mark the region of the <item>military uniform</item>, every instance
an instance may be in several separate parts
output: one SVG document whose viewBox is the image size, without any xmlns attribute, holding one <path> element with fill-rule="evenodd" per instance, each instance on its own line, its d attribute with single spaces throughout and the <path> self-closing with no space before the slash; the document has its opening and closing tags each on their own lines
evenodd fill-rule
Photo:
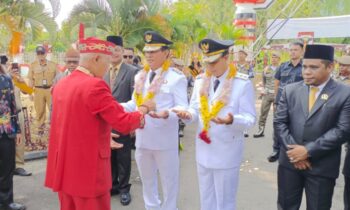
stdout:
<svg viewBox="0 0 350 210">
<path fill-rule="evenodd" d="M 46 115 L 46 105 L 50 110 L 51 104 L 51 88 L 54 82 L 55 77 L 58 72 L 57 66 L 54 62 L 46 61 L 46 64 L 42 64 L 38 61 L 36 61 L 31 64 L 28 75 L 30 86 L 34 87 L 34 106 L 36 113 L 38 125 L 41 126 L 45 123 Z"/>
<path fill-rule="evenodd" d="M 249 76 L 249 78 L 254 78 L 254 74 L 253 67 L 248 63 L 242 64 L 238 64 L 237 62 L 237 66 L 236 64 L 238 71 L 239 72 L 245 74 Z"/>
<path fill-rule="evenodd" d="M 275 100 L 275 92 L 274 88 L 275 82 L 274 75 L 277 67 L 276 66 L 272 66 L 270 65 L 264 70 L 263 74 L 263 78 L 264 90 L 261 107 L 259 121 L 259 129 L 258 133 L 254 134 L 254 138 L 262 137 L 264 136 L 264 132 L 265 126 L 269 111 L 271 107 Z"/>
<path fill-rule="evenodd" d="M 243 132 L 254 125 L 255 121 L 255 99 L 253 86 L 247 75 L 238 73 L 236 77 L 232 79 L 232 89 L 229 95 L 229 100 L 223 108 L 218 112 L 218 117 L 226 117 L 229 113 L 233 115 L 233 123 L 226 125 L 219 125 L 211 121 L 208 133 L 212 142 L 209 144 L 201 139 L 200 134 L 203 127 L 203 121 L 200 115 L 200 92 L 202 88 L 203 80 L 201 76 L 198 76 L 195 82 L 192 98 L 191 97 L 189 112 L 193 118 L 186 123 L 199 121 L 199 125 L 196 140 L 196 158 L 199 182 L 201 210 L 236 210 L 236 195 L 238 187 L 239 171 L 243 155 L 244 136 Z M 210 56 L 206 56 L 202 59 L 210 63 L 220 58 L 223 52 L 234 44 L 230 41 L 223 42 L 218 40 L 204 39 L 200 43 L 206 50 L 202 49 L 205 55 L 210 53 Z M 218 78 L 211 77 L 208 98 L 209 105 L 215 103 L 221 92 L 224 91 L 224 85 L 229 69 L 224 74 Z"/>
<path fill-rule="evenodd" d="M 157 111 L 169 110 L 169 117 L 166 119 L 157 119 L 146 115 L 145 119 L 147 122 L 144 128 L 136 130 L 136 147 L 135 158 L 141 178 L 143 187 L 143 196 L 146 210 L 177 210 L 177 203 L 179 184 L 179 166 L 178 143 L 178 121 L 179 119 L 175 113 L 171 112 L 172 108 L 181 109 L 186 109 L 188 105 L 187 90 L 187 81 L 185 75 L 179 70 L 170 67 L 163 75 L 164 81 L 154 99 Z M 157 33 L 151 31 L 145 33 L 145 40 L 146 44 L 144 49 L 145 53 L 160 50 L 160 45 L 167 46 L 173 43 L 167 40 Z M 162 66 L 158 69 L 151 69 L 147 74 L 143 90 L 143 96 L 145 96 L 151 84 L 150 80 L 154 75 L 159 74 L 162 70 Z M 164 198 L 162 205 L 159 198 L 158 185 L 158 171 L 161 180 Z M 131 111 L 137 109 L 136 104 L 134 99 L 123 105 L 126 110 Z"/>
</svg>

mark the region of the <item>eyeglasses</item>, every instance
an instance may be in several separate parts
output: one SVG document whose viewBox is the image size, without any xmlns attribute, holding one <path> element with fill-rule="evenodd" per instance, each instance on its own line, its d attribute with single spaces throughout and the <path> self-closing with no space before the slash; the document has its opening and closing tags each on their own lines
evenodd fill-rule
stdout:
<svg viewBox="0 0 350 210">
<path fill-rule="evenodd" d="M 126 59 L 133 59 L 134 56 L 132 55 L 123 55 L 123 58 Z"/>
<path fill-rule="evenodd" d="M 44 55 L 46 53 L 44 52 L 37 52 L 37 55 Z"/>
</svg>

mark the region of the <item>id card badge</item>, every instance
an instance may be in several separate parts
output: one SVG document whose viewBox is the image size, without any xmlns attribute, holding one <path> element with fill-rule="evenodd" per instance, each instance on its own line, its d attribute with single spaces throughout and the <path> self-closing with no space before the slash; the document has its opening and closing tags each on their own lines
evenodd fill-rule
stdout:
<svg viewBox="0 0 350 210">
<path fill-rule="evenodd" d="M 44 79 L 42 81 L 43 86 L 47 86 L 47 81 L 48 80 Z"/>
</svg>

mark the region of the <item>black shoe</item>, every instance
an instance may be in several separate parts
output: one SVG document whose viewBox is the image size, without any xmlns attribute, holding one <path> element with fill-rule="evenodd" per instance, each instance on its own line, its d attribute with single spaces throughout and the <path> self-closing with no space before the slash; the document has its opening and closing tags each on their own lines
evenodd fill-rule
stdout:
<svg viewBox="0 0 350 210">
<path fill-rule="evenodd" d="M 117 195 L 120 194 L 120 191 L 116 189 L 114 189 L 112 188 L 110 192 L 111 196 Z"/>
<path fill-rule="evenodd" d="M 120 197 L 120 201 L 123 206 L 129 205 L 131 201 L 131 196 L 129 192 L 124 192 L 126 193 L 121 193 Z"/>
<path fill-rule="evenodd" d="M 247 131 L 244 131 L 244 137 L 247 138 L 249 137 L 249 133 L 248 135 Z"/>
<path fill-rule="evenodd" d="M 16 168 L 14 171 L 14 175 L 23 176 L 30 176 L 33 174 L 31 173 L 26 171 L 25 169 L 21 168 Z"/>
<path fill-rule="evenodd" d="M 253 135 L 254 138 L 257 138 L 264 137 L 264 127 L 260 127 L 259 125 L 259 129 L 258 132 Z"/>
<path fill-rule="evenodd" d="M 278 160 L 279 156 L 279 152 L 277 151 L 273 151 L 268 158 L 267 158 L 269 162 L 274 162 Z"/>
<path fill-rule="evenodd" d="M 23 205 L 18 203 L 12 203 L 8 205 L 4 208 L 2 209 L 1 210 L 5 209 L 3 210 L 24 210 L 27 208 Z"/>
<path fill-rule="evenodd" d="M 179 133 L 178 134 L 180 138 L 184 137 L 184 131 L 183 130 L 179 130 Z"/>
</svg>

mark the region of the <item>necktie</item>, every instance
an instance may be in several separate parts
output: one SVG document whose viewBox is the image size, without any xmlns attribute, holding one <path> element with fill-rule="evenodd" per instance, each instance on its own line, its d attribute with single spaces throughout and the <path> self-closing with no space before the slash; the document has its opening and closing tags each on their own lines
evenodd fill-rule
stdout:
<svg viewBox="0 0 350 210">
<path fill-rule="evenodd" d="M 111 69 L 110 82 L 110 86 L 111 88 L 114 87 L 114 83 L 116 78 L 116 74 L 118 70 L 113 68 Z"/>
<path fill-rule="evenodd" d="M 151 70 L 151 75 L 150 76 L 149 81 L 151 84 L 153 80 L 156 75 L 156 72 L 152 71 Z"/>
<path fill-rule="evenodd" d="M 214 82 L 214 93 L 218 87 L 220 83 L 220 82 L 217 78 Z"/>
<path fill-rule="evenodd" d="M 310 87 L 309 96 L 309 112 L 311 111 L 312 107 L 313 107 L 316 100 L 316 93 L 318 92 L 319 88 L 317 87 Z"/>
</svg>

